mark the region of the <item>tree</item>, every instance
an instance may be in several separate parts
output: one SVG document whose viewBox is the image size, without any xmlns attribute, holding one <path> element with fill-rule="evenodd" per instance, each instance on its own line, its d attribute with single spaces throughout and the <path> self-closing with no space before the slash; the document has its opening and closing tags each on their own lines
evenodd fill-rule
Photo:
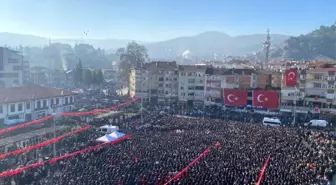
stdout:
<svg viewBox="0 0 336 185">
<path fill-rule="evenodd" d="M 76 66 L 74 77 L 76 85 L 82 84 L 83 82 L 83 69 L 82 64 L 80 59 Z"/>
<path fill-rule="evenodd" d="M 119 68 L 121 72 L 121 76 L 123 80 L 128 82 L 129 80 L 128 76 L 131 68 L 134 67 L 139 67 L 143 65 L 148 59 L 147 49 L 143 46 L 133 41 L 126 46 L 126 48 L 119 48 L 116 53 L 116 54 L 119 58 L 120 61 Z"/>
<path fill-rule="evenodd" d="M 92 84 L 93 80 L 93 75 L 91 70 L 89 69 L 88 69 L 84 71 L 84 82 L 86 86 L 90 86 Z"/>
<path fill-rule="evenodd" d="M 104 79 L 103 73 L 102 73 L 101 69 L 99 69 L 92 72 L 93 79 L 93 83 L 97 85 L 101 85 L 103 83 Z"/>
</svg>

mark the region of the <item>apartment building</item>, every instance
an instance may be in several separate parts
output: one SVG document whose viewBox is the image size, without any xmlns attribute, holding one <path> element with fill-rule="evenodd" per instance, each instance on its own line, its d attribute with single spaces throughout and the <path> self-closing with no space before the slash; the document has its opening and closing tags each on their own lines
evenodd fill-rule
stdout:
<svg viewBox="0 0 336 185">
<path fill-rule="evenodd" d="M 144 68 L 131 69 L 129 81 L 130 88 L 129 86 L 130 96 L 133 97 L 140 97 L 144 99 L 142 100 L 147 102 L 150 100 L 148 95 L 149 93 L 149 89 L 148 80 L 149 80 L 148 76 L 148 72 L 147 68 L 143 67 Z"/>
<path fill-rule="evenodd" d="M 178 91 L 178 98 L 181 104 L 182 103 L 187 104 L 188 106 L 197 104 L 196 105 L 200 106 L 204 104 L 204 99 L 206 80 L 206 70 L 208 66 L 202 66 L 180 65 L 179 67 L 178 78 L 178 82 L 179 86 Z"/>
<path fill-rule="evenodd" d="M 35 68 L 31 68 L 29 74 L 31 83 L 34 84 L 42 85 L 54 88 L 69 89 L 73 88 L 75 85 L 74 75 L 75 71 L 71 70 L 66 71 L 62 70 L 52 70 L 41 67 L 33 67 Z"/>
<path fill-rule="evenodd" d="M 8 49 L 9 48 L 0 47 L 0 87 L 13 87 L 22 86 L 23 84 L 23 56 L 18 53 L 18 52 Z"/>
<path fill-rule="evenodd" d="M 324 114 L 327 113 L 336 113 L 336 98 L 335 94 L 336 68 L 314 68 L 312 69 L 302 69 L 297 70 L 296 85 L 294 86 L 287 86 L 283 85 L 281 92 L 281 105 L 280 110 L 287 112 L 294 112 L 294 108 L 297 113 L 313 113 L 311 114 L 320 113 Z"/>
<path fill-rule="evenodd" d="M 214 68 L 210 67 L 206 69 L 206 87 L 204 97 L 205 95 L 204 103 L 206 106 L 218 104 L 217 105 L 223 104 L 223 89 L 226 88 L 231 89 L 238 88 L 239 86 L 237 82 L 238 82 L 238 76 L 232 74 L 232 70 L 230 70 L 222 68 Z"/>
<path fill-rule="evenodd" d="M 22 67 L 22 74 L 23 72 L 22 76 L 23 80 L 23 84 L 29 84 L 30 80 L 30 62 L 26 60 L 23 60 Z"/>
<path fill-rule="evenodd" d="M 330 112 L 328 111 L 336 112 L 336 99 L 335 95 L 336 79 L 336 68 L 314 68 L 316 69 L 309 70 L 307 71 L 305 81 L 306 81 L 305 88 L 306 88 L 305 93 L 305 105 L 312 107 L 318 106 L 320 111 L 325 112 Z"/>
<path fill-rule="evenodd" d="M 205 104 L 206 105 L 216 104 L 223 103 L 223 94 L 222 89 L 242 89 L 247 90 L 254 89 L 258 89 L 275 88 L 281 84 L 281 80 L 275 84 L 273 80 L 273 76 L 281 76 L 281 74 L 265 71 L 258 71 L 254 69 L 233 69 L 215 68 L 209 67 L 206 71 L 206 79 Z M 248 98 L 251 99 L 251 97 Z"/>
<path fill-rule="evenodd" d="M 141 68 L 132 69 L 130 75 L 130 88 L 129 86 L 131 96 L 144 97 L 143 101 L 149 101 L 150 103 L 164 105 L 168 105 L 172 103 L 177 102 L 178 98 L 177 93 L 178 95 L 178 68 L 176 62 L 166 62 L 157 61 L 153 62 L 147 63 Z"/>
<path fill-rule="evenodd" d="M 35 120 L 51 114 L 52 114 L 55 108 L 55 113 L 66 112 L 71 111 L 74 105 L 75 97 L 75 93 L 68 91 L 51 88 L 40 86 L 29 86 L 24 87 L 16 87 L 0 89 L 0 124 L 9 124 L 13 122 L 21 122 Z"/>
<path fill-rule="evenodd" d="M 30 79 L 30 83 L 35 84 L 45 85 L 47 84 L 46 69 L 42 67 L 32 67 L 34 68 L 30 68 L 30 73 L 29 71 Z"/>
<path fill-rule="evenodd" d="M 149 91 L 150 102 L 156 104 L 162 104 L 160 105 L 166 104 L 168 105 L 174 103 L 178 101 L 178 71 L 179 69 L 176 63 L 177 62 L 165 62 L 157 61 L 159 62 L 155 62 L 147 63 L 145 67 L 147 68 L 149 77 L 148 83 Z"/>
</svg>

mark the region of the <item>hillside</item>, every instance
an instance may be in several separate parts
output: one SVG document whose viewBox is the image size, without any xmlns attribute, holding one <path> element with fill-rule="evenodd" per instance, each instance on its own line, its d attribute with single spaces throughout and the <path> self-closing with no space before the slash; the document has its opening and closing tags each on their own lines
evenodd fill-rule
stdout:
<svg viewBox="0 0 336 185">
<path fill-rule="evenodd" d="M 174 58 L 189 50 L 194 56 L 202 58 L 206 56 L 210 56 L 212 57 L 215 52 L 219 55 L 243 55 L 257 50 L 261 48 L 266 36 L 265 34 L 258 34 L 232 37 L 222 32 L 210 31 L 195 36 L 179 37 L 174 39 L 151 43 L 145 43 L 140 41 L 139 43 L 144 44 L 148 49 L 149 54 L 151 58 Z M 49 39 L 42 37 L 28 35 L 24 35 L 8 33 L 0 33 L 0 46 L 7 45 L 15 48 L 19 46 L 41 47 L 49 43 Z M 111 52 L 114 52 L 117 48 L 125 46 L 130 40 L 112 39 L 59 39 L 53 40 L 52 38 L 51 43 L 57 43 L 68 44 L 72 46 L 79 43 L 89 44 L 97 48 L 101 48 Z M 278 44 L 283 42 L 289 36 L 281 35 L 272 35 L 271 38 L 273 43 Z"/>
<path fill-rule="evenodd" d="M 315 30 L 310 33 L 305 35 L 301 35 L 297 37 L 291 37 L 284 42 L 283 46 L 274 48 L 271 52 L 270 57 L 274 59 L 280 58 L 283 59 L 306 60 L 324 59 L 329 60 L 327 59 L 336 60 L 336 24 L 331 26 L 322 26 L 318 29 Z"/>
<path fill-rule="evenodd" d="M 147 48 L 150 56 L 155 58 L 164 57 L 168 58 L 182 55 L 186 51 L 192 52 L 196 56 L 202 58 L 206 56 L 213 56 L 214 52 L 220 55 L 244 55 L 260 49 L 261 48 L 266 37 L 266 34 L 257 34 L 251 35 L 237 36 L 233 37 L 221 32 L 214 32 L 206 32 L 195 36 L 187 37 L 181 37 L 165 41 L 153 43 L 145 45 Z M 277 44 L 281 44 L 285 40 L 289 38 L 289 36 L 273 34 L 271 38 L 272 43 Z"/>
</svg>

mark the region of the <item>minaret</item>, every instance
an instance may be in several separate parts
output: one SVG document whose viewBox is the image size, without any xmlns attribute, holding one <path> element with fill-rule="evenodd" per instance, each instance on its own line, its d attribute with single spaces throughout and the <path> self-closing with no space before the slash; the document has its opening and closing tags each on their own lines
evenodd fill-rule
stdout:
<svg viewBox="0 0 336 185">
<path fill-rule="evenodd" d="M 263 64 L 262 63 L 262 68 L 264 69 L 268 68 L 269 55 L 270 45 L 271 45 L 270 38 L 270 31 L 271 30 L 267 29 L 267 37 L 265 41 L 263 47 L 264 52 L 265 50 L 265 60 Z"/>
</svg>

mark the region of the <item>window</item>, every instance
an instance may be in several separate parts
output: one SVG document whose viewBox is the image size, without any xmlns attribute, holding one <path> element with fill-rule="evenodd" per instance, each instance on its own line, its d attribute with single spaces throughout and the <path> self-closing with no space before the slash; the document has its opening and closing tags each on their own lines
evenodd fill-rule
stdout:
<svg viewBox="0 0 336 185">
<path fill-rule="evenodd" d="M 11 104 L 10 107 L 10 112 L 15 112 L 15 104 Z"/>
<path fill-rule="evenodd" d="M 38 101 L 37 104 L 37 109 L 40 109 L 41 107 L 41 101 Z"/>
<path fill-rule="evenodd" d="M 56 98 L 56 104 L 59 105 L 59 98 Z"/>
<path fill-rule="evenodd" d="M 314 83 L 314 88 L 321 88 L 323 86 L 319 83 Z"/>
<path fill-rule="evenodd" d="M 21 67 L 19 66 L 13 66 L 13 70 L 21 70 Z"/>
<path fill-rule="evenodd" d="M 3 112 L 3 107 L 4 106 L 0 105 L 0 114 L 4 113 Z"/>
<path fill-rule="evenodd" d="M 73 97 L 70 97 L 70 103 L 74 102 L 73 101 Z"/>
<path fill-rule="evenodd" d="M 8 58 L 8 63 L 19 63 L 19 60 L 18 59 Z"/>
<path fill-rule="evenodd" d="M 17 73 L 0 73 L 0 78 L 18 78 L 19 74 Z"/>
<path fill-rule="evenodd" d="M 68 104 L 68 97 L 66 97 L 65 100 L 65 104 Z"/>
<path fill-rule="evenodd" d="M 26 102 L 26 109 L 30 109 L 30 102 Z"/>
<path fill-rule="evenodd" d="M 18 111 L 22 111 L 23 110 L 23 106 L 22 103 L 19 103 L 18 106 Z"/>
<path fill-rule="evenodd" d="M 50 101 L 50 105 L 53 106 L 54 104 L 54 99 L 51 99 Z"/>
<path fill-rule="evenodd" d="M 43 106 L 44 108 L 47 107 L 47 100 L 43 100 Z"/>
</svg>

